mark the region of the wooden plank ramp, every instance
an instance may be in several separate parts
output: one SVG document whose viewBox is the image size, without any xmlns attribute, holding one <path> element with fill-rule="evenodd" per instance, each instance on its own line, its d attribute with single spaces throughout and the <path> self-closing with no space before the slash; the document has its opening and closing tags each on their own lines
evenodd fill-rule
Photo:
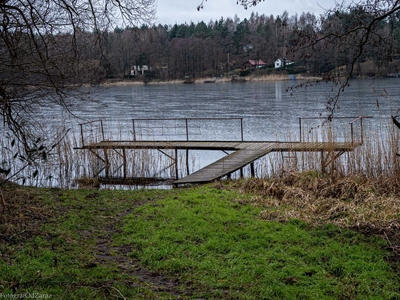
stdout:
<svg viewBox="0 0 400 300">
<path fill-rule="evenodd" d="M 125 150 L 150 149 L 162 150 L 166 149 L 183 150 L 211 150 L 236 151 L 203 168 L 183 178 L 174 181 L 174 185 L 195 184 L 210 182 L 228 175 L 242 168 L 260 158 L 272 152 L 335 152 L 339 154 L 331 157 L 333 160 L 345 152 L 352 151 L 362 143 L 344 142 L 290 142 L 268 141 L 100 141 L 102 142 L 92 143 L 74 149 L 88 149 L 99 159 L 105 163 L 106 177 L 109 177 L 107 171 L 110 164 L 107 157 L 107 150 L 123 150 L 123 159 L 126 161 Z M 95 150 L 105 150 L 102 158 Z M 177 164 L 177 159 L 174 163 Z"/>
<path fill-rule="evenodd" d="M 222 158 L 211 164 L 181 179 L 174 181 L 174 185 L 187 184 L 199 183 L 203 183 L 210 182 L 232 173 L 262 157 L 263 156 L 271 152 L 273 148 L 271 143 L 271 146 L 266 148 L 260 149 L 244 149 L 238 150 L 231 154 Z"/>
</svg>

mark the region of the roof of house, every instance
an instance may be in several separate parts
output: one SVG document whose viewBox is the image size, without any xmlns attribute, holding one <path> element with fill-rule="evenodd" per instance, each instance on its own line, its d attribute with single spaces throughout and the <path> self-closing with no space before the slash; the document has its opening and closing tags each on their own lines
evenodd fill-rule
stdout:
<svg viewBox="0 0 400 300">
<path fill-rule="evenodd" d="M 252 65 L 254 66 L 265 65 L 267 64 L 261 60 L 249 60 L 248 62 Z"/>
</svg>

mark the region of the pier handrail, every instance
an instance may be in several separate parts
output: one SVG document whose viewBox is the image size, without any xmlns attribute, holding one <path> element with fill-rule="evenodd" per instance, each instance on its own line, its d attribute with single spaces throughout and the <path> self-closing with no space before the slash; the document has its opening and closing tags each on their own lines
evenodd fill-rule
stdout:
<svg viewBox="0 0 400 300">
<path fill-rule="evenodd" d="M 300 134 L 299 139 L 301 143 L 302 141 L 302 120 L 320 120 L 328 122 L 334 119 L 353 119 L 349 123 L 350 126 L 351 142 L 352 147 L 355 143 L 354 132 L 354 124 L 358 121 L 360 121 L 360 144 L 363 144 L 363 119 L 369 118 L 373 118 L 373 116 L 360 116 L 356 117 L 346 116 L 340 116 L 338 117 L 332 117 L 330 120 L 326 117 L 299 117 L 299 128 Z"/>
<path fill-rule="evenodd" d="M 102 137 L 102 140 L 104 140 L 104 134 L 103 121 L 100 119 L 96 120 L 95 120 L 82 123 L 79 124 L 80 128 L 81 137 L 82 147 L 86 146 L 85 145 L 84 138 L 83 126 L 86 125 L 99 122 L 100 124 L 101 133 Z"/>
<path fill-rule="evenodd" d="M 362 145 L 364 140 L 363 137 L 363 119 L 368 118 L 374 118 L 371 116 L 361 116 L 357 117 L 349 123 L 351 128 L 351 144 L 354 145 L 354 126 L 353 124 L 358 121 L 360 121 L 360 136 L 361 140 L 360 142 Z"/>
<path fill-rule="evenodd" d="M 135 142 L 136 140 L 136 125 L 135 121 L 185 121 L 185 129 L 186 141 L 189 141 L 189 121 L 193 121 L 197 120 L 198 121 L 203 120 L 207 121 L 226 120 L 240 120 L 240 127 L 241 141 L 244 141 L 243 122 L 243 118 L 239 117 L 227 117 L 225 118 L 138 118 L 132 119 L 133 133 L 133 137 Z"/>
</svg>

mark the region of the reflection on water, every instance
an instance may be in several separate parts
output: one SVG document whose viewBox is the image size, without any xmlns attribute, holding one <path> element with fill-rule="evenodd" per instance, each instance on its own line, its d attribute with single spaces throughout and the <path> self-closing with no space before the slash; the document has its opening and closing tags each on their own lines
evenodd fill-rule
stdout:
<svg viewBox="0 0 400 300">
<path fill-rule="evenodd" d="M 275 82 L 275 99 L 278 100 L 282 100 L 282 95 L 283 83 L 282 81 L 279 81 Z"/>
</svg>

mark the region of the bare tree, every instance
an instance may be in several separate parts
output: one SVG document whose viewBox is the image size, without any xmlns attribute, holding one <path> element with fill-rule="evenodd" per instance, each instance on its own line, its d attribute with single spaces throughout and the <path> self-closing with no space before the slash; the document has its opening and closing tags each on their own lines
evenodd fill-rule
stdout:
<svg viewBox="0 0 400 300">
<path fill-rule="evenodd" d="M 318 45 L 337 53 L 341 58 L 340 63 L 347 66 L 347 72 L 344 77 L 343 74 L 325 74 L 325 77 L 335 83 L 339 88 L 337 94 L 328 101 L 328 108 L 332 113 L 337 105 L 340 95 L 348 85 L 351 78 L 360 76 L 361 72 L 360 63 L 371 57 L 378 59 L 380 64 L 388 64 L 392 59 L 392 54 L 395 53 L 396 42 L 393 32 L 394 27 L 389 24 L 390 18 L 395 15 L 400 9 L 400 1 L 381 0 L 373 0 L 371 1 L 363 1 L 345 6 L 344 3 L 338 4 L 335 8 L 328 10 L 318 23 L 314 24 L 320 29 L 312 34 L 304 32 L 299 33 L 302 37 L 300 45 L 303 47 L 308 47 L 312 49 Z"/>
<path fill-rule="evenodd" d="M 246 9 L 250 7 L 255 6 L 260 3 L 266 1 L 264 0 L 237 0 L 237 4 L 240 5 L 241 5 Z M 197 8 L 198 10 L 203 9 L 204 5 L 204 2 L 208 1 L 206 0 L 202 0 L 200 4 L 199 4 Z"/>
<path fill-rule="evenodd" d="M 335 80 L 342 88 L 347 85 L 350 78 L 358 75 L 359 67 L 359 62 L 368 57 L 372 56 L 379 60 L 376 64 L 384 64 L 390 62 L 392 58 L 392 54 L 396 52 L 395 47 L 399 46 L 396 39 L 399 28 L 399 23 L 400 1 L 396 0 L 363 0 L 348 3 L 344 2 L 336 2 L 334 7 L 325 11 L 325 14 L 319 19 L 310 20 L 304 25 L 299 27 L 296 33 L 298 37 L 297 44 L 292 47 L 291 51 L 297 51 L 307 49 L 307 55 L 311 55 L 318 52 L 313 50 L 317 47 L 321 47 L 341 55 L 344 59 L 339 62 L 348 66 L 348 71 L 343 81 L 341 81 L 333 74 L 329 74 L 330 79 Z M 265 0 L 237 0 L 237 4 L 242 6 L 246 9 L 250 7 L 255 6 Z M 203 8 L 205 0 L 202 0 L 198 7 L 199 10 Z M 300 24 L 305 22 L 305 15 L 302 15 Z M 332 105 L 335 106 L 335 100 Z"/>
<path fill-rule="evenodd" d="M 102 61 L 107 59 L 102 38 L 109 30 L 118 25 L 128 25 L 151 21 L 155 13 L 156 0 L 91 0 L 87 1 L 27 0 L 2 0 L 0 4 L 0 107 L 2 121 L 0 129 L 4 135 L 7 131 L 11 140 L 10 145 L 16 148 L 14 157 L 24 161 L 25 166 L 38 157 L 44 158 L 49 148 L 57 142 L 57 138 L 50 142 L 45 143 L 41 136 L 41 126 L 45 121 L 37 117 L 37 112 L 45 110 L 49 105 L 58 105 L 68 109 L 66 101 L 78 84 L 90 82 L 99 71 Z M 10 178 L 11 162 L 1 158 L 0 175 Z"/>
</svg>

